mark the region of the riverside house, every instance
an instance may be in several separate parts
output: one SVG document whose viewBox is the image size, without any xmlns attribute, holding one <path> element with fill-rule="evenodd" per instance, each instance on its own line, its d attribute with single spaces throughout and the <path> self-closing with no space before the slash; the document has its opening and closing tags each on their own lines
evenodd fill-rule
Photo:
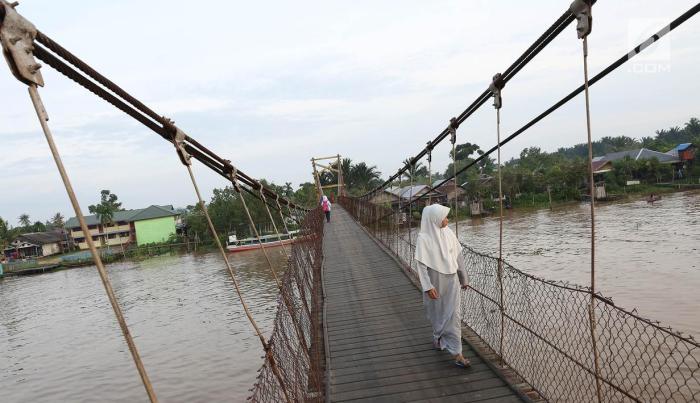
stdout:
<svg viewBox="0 0 700 403">
<path fill-rule="evenodd" d="M 71 243 L 65 231 L 60 229 L 50 231 L 31 233 L 26 233 L 18 236 L 7 248 L 3 250 L 3 254 L 7 257 L 16 259 L 30 257 L 41 257 L 48 256 L 64 252 L 71 248 Z"/>
<path fill-rule="evenodd" d="M 111 224 L 102 224 L 96 215 L 85 216 L 86 223 L 93 240 L 98 247 L 105 246 L 125 246 L 135 243 L 139 246 L 151 243 L 160 243 L 168 240 L 170 236 L 176 234 L 176 226 L 179 222 L 180 216 L 170 205 L 164 206 L 152 205 L 144 209 L 124 210 L 115 212 Z M 74 243 L 82 250 L 88 248 L 86 240 L 76 217 L 71 217 L 64 226 L 69 230 Z"/>
</svg>

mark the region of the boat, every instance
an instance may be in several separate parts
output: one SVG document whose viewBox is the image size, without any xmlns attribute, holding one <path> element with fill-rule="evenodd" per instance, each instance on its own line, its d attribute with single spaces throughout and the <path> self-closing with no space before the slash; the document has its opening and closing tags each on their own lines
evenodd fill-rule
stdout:
<svg viewBox="0 0 700 403">
<path fill-rule="evenodd" d="M 263 247 L 268 248 L 280 246 L 292 243 L 299 231 L 290 231 L 289 233 L 281 234 L 273 234 L 260 236 L 260 238 L 252 237 L 241 239 L 237 239 L 236 234 L 229 235 L 226 248 L 230 253 L 259 249 Z"/>
</svg>

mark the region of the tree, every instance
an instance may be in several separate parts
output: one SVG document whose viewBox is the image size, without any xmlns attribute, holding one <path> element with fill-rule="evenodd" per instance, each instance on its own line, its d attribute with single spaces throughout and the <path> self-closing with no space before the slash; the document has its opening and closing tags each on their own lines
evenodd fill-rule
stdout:
<svg viewBox="0 0 700 403">
<path fill-rule="evenodd" d="M 2 249 L 10 242 L 9 237 L 10 239 L 10 230 L 8 222 L 4 220 L 0 217 L 0 246 L 2 246 Z"/>
<path fill-rule="evenodd" d="M 62 228 L 65 224 L 64 220 L 64 216 L 59 212 L 57 212 L 51 219 L 51 224 L 56 228 Z"/>
<path fill-rule="evenodd" d="M 18 221 L 21 226 L 22 224 L 22 227 L 29 227 L 31 224 L 30 217 L 28 214 L 24 213 L 18 217 Z"/>
<path fill-rule="evenodd" d="M 122 202 L 118 202 L 118 197 L 116 194 L 112 194 L 109 190 L 101 190 L 101 200 L 99 204 L 95 205 L 90 205 L 88 208 L 90 213 L 97 215 L 99 222 L 104 225 L 112 223 L 114 214 L 117 211 L 121 211 Z"/>
</svg>

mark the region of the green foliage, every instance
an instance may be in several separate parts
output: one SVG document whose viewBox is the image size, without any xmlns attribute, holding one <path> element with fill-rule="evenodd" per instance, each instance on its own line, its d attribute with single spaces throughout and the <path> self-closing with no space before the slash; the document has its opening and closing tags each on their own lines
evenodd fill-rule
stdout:
<svg viewBox="0 0 700 403">
<path fill-rule="evenodd" d="M 122 210 L 121 207 L 122 203 L 118 201 L 118 197 L 116 194 L 112 194 L 109 190 L 101 190 L 101 200 L 99 204 L 87 206 L 91 214 L 96 214 L 99 220 L 103 224 L 108 224 L 113 222 L 114 212 Z"/>
<path fill-rule="evenodd" d="M 381 184 L 381 172 L 378 171 L 376 166 L 370 166 L 363 162 L 353 164 L 351 158 L 343 158 L 341 161 L 341 169 L 346 192 L 351 195 L 360 195 Z M 320 175 L 320 181 L 322 185 L 336 184 L 338 181 L 338 173 L 325 171 Z M 317 201 L 314 192 L 314 203 L 305 205 L 315 205 Z M 337 169 L 337 162 L 330 165 L 333 168 Z M 299 185 L 303 187 L 305 184 Z"/>
<path fill-rule="evenodd" d="M 24 213 L 19 216 L 18 219 L 19 224 L 23 226 L 24 227 L 29 227 L 31 223 L 30 218 L 30 217 L 28 214 Z"/>
</svg>

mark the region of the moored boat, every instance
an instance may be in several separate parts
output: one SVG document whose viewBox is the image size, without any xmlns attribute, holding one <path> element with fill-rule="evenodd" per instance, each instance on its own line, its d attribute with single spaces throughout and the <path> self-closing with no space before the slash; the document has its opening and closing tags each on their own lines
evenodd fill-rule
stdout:
<svg viewBox="0 0 700 403">
<path fill-rule="evenodd" d="M 261 236 L 260 238 L 252 237 L 241 239 L 237 239 L 236 234 L 229 235 L 226 248 L 230 252 L 241 252 L 255 249 L 259 249 L 264 246 L 264 248 L 281 246 L 292 243 L 299 231 L 290 231 L 289 233 L 281 234 L 274 234 Z"/>
</svg>

